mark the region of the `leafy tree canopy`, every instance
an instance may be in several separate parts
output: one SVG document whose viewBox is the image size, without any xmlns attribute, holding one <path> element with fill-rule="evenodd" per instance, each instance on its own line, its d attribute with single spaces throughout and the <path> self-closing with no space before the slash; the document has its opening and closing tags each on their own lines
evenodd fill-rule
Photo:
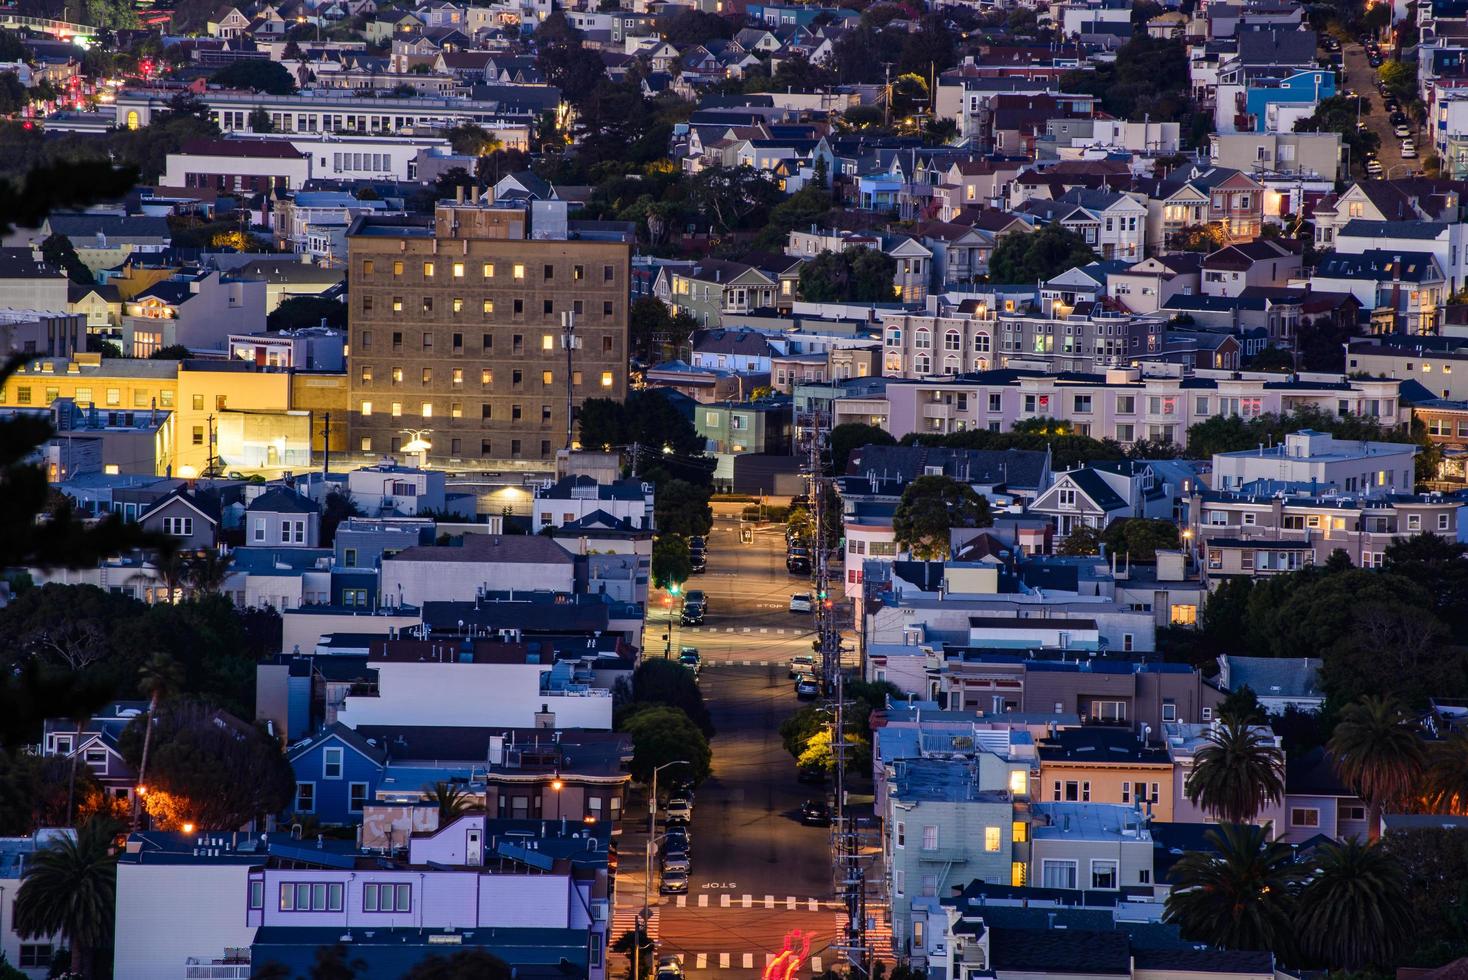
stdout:
<svg viewBox="0 0 1468 980">
<path fill-rule="evenodd" d="M 893 518 L 893 527 L 897 543 L 916 558 L 929 560 L 945 558 L 949 552 L 951 530 L 956 527 L 987 527 L 993 523 L 988 502 L 967 485 L 943 475 L 925 475 L 914 480 L 904 491 Z"/>
<path fill-rule="evenodd" d="M 991 257 L 989 274 L 991 281 L 1001 283 L 1032 283 L 1049 279 L 1063 272 L 1095 261 L 1097 257 L 1081 236 L 1057 224 L 1048 224 L 1033 232 L 1011 231 L 1001 237 Z"/>
<path fill-rule="evenodd" d="M 296 83 L 289 70 L 277 61 L 258 59 L 236 60 L 214 73 L 209 80 L 214 84 L 230 88 L 244 88 L 273 95 L 288 95 L 296 91 Z"/>
<path fill-rule="evenodd" d="M 676 775 L 700 784 L 709 775 L 712 757 L 707 738 L 685 712 L 675 706 L 649 705 L 624 718 L 619 729 L 630 735 L 633 742 L 633 757 L 630 767 L 631 776 L 641 782 L 649 782 L 655 767 L 682 760 L 690 765 L 676 767 Z"/>
<path fill-rule="evenodd" d="M 897 260 L 877 249 L 863 248 L 849 248 L 840 253 L 825 250 L 801 266 L 799 277 L 799 287 L 802 298 L 812 302 L 869 302 L 892 301 Z"/>
<path fill-rule="evenodd" d="M 324 322 L 326 326 L 344 330 L 347 325 L 347 305 L 339 300 L 305 295 L 286 298 L 267 316 L 267 329 L 271 331 L 289 330 L 320 325 Z"/>
</svg>

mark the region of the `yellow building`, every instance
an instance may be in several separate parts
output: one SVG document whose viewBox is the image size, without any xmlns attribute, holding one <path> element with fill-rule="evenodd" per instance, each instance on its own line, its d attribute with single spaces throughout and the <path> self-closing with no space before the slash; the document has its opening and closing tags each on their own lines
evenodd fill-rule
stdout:
<svg viewBox="0 0 1468 980">
<path fill-rule="evenodd" d="M 346 376 L 318 373 L 299 376 L 288 370 L 262 369 L 241 361 L 103 359 L 96 353 L 78 353 L 74 359 L 42 358 L 28 364 L 0 386 L 0 406 L 47 408 L 58 398 L 70 398 L 83 407 L 95 406 L 102 411 L 164 411 L 173 413 L 173 439 L 167 457 L 159 460 L 159 471 L 187 477 L 205 472 L 213 453 L 222 472 L 265 473 L 309 468 L 321 448 L 319 437 L 313 447 L 313 416 L 328 410 L 345 415 Z M 336 446 L 345 434 L 332 436 Z"/>
<path fill-rule="evenodd" d="M 1166 747 L 1156 742 L 1143 742 L 1132 728 L 1091 725 L 1059 731 L 1039 744 L 1040 772 L 1038 790 L 1034 797 L 1037 802 L 1084 802 L 1106 804 L 1140 805 L 1160 821 L 1172 821 L 1174 768 Z"/>
</svg>

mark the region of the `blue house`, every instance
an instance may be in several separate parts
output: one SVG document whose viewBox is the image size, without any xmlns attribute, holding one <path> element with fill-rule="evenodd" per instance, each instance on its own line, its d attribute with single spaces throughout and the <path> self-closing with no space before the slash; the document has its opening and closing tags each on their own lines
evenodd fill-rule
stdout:
<svg viewBox="0 0 1468 980">
<path fill-rule="evenodd" d="M 1336 93 L 1335 74 L 1327 70 L 1309 70 L 1296 72 L 1283 78 L 1260 78 L 1252 80 L 1246 92 L 1246 113 L 1251 119 L 1253 132 L 1265 132 L 1281 128 L 1278 115 L 1281 110 L 1295 107 L 1311 113 L 1319 101 L 1333 97 Z"/>
<path fill-rule="evenodd" d="M 340 723 L 335 723 L 318 734 L 291 747 L 287 756 L 295 774 L 296 790 L 292 810 L 298 816 L 315 816 L 321 824 L 350 825 L 360 822 L 364 805 L 374 796 L 386 763 L 386 751 Z"/>
</svg>

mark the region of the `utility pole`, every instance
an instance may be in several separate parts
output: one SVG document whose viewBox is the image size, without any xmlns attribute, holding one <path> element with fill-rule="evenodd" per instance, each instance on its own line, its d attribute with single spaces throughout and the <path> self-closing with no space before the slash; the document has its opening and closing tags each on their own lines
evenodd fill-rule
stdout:
<svg viewBox="0 0 1468 980">
<path fill-rule="evenodd" d="M 575 312 L 567 310 L 562 312 L 561 317 L 563 334 L 562 343 L 566 353 L 566 438 L 565 449 L 571 450 L 573 442 L 574 413 L 573 404 L 573 383 L 572 358 L 577 339 L 574 334 L 575 324 Z"/>
<path fill-rule="evenodd" d="M 818 603 L 816 610 L 823 692 L 831 706 L 831 748 L 834 764 L 834 816 L 832 838 L 833 880 L 846 912 L 843 930 L 833 945 L 847 957 L 853 979 L 870 976 L 870 952 L 866 938 L 865 875 L 861 866 L 859 841 L 855 822 L 848 810 L 845 801 L 847 753 L 845 737 L 844 671 L 841 660 L 841 630 L 831 589 L 829 533 L 828 526 L 833 521 L 839 526 L 841 515 L 827 508 L 826 494 L 833 481 L 825 475 L 825 417 L 817 411 L 812 418 L 808 447 L 809 491 L 814 527 L 813 553 Z"/>
<path fill-rule="evenodd" d="M 330 448 L 331 424 L 331 415 L 329 411 L 324 414 L 323 445 L 323 467 L 322 474 L 324 479 L 329 476 Z"/>
</svg>

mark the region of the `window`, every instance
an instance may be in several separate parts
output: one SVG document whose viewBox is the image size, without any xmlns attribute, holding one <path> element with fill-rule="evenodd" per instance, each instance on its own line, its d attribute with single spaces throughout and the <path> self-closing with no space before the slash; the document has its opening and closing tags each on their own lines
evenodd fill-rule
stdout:
<svg viewBox="0 0 1468 980">
<path fill-rule="evenodd" d="M 1171 609 L 1171 625 L 1185 625 L 1189 626 L 1196 625 L 1198 612 L 1196 604 L 1172 604 Z"/>
<path fill-rule="evenodd" d="M 609 388 L 613 386 L 613 373 L 609 371 L 604 371 L 601 375 L 600 383 L 603 388 Z"/>
<path fill-rule="evenodd" d="M 1058 860 L 1044 859 L 1042 863 L 1042 875 L 1041 886 L 1047 888 L 1077 889 L 1077 874 L 1078 866 L 1076 860 Z"/>
<path fill-rule="evenodd" d="M 343 908 L 344 885 L 340 882 L 282 882 L 279 886 L 279 911 L 314 912 L 340 912 Z"/>
<path fill-rule="evenodd" d="M 363 885 L 363 911 L 368 912 L 411 912 L 411 884 L 377 883 L 369 882 Z"/>
<path fill-rule="evenodd" d="M 1000 851 L 1002 836 L 1000 827 L 989 826 L 985 828 L 985 851 L 991 853 Z"/>
<path fill-rule="evenodd" d="M 452 274 L 453 278 L 463 278 L 465 267 L 463 262 L 454 262 L 452 265 Z"/>
<path fill-rule="evenodd" d="M 1341 809 L 1341 819 L 1345 821 L 1353 821 L 1357 822 L 1364 821 L 1367 815 L 1365 806 L 1343 806 Z"/>
<path fill-rule="evenodd" d="M 897 869 L 894 873 L 894 890 L 896 895 L 901 896 L 905 894 L 905 872 Z"/>
<path fill-rule="evenodd" d="M 1024 843 L 1028 841 L 1028 824 L 1023 821 L 1013 821 L 1012 826 L 1012 838 L 1015 843 Z"/>
<path fill-rule="evenodd" d="M 351 782 L 349 786 L 349 798 L 348 811 L 359 814 L 364 808 L 367 797 L 368 784 L 364 782 Z"/>
<path fill-rule="evenodd" d="M 905 848 L 905 822 L 898 821 L 896 825 L 896 847 L 901 848 Z"/>
<path fill-rule="evenodd" d="M 1172 722 L 1177 720 L 1176 711 L 1176 705 L 1174 701 L 1170 699 L 1164 699 L 1162 706 L 1162 720 L 1165 722 Z"/>
<path fill-rule="evenodd" d="M 323 778 L 335 780 L 342 778 L 343 770 L 343 749 L 339 747 L 326 747 L 323 752 Z"/>
<path fill-rule="evenodd" d="M 252 910 L 263 910 L 264 880 L 252 880 L 249 885 L 249 908 Z"/>
<path fill-rule="evenodd" d="M 53 948 L 51 944 L 21 944 L 19 955 L 19 969 L 45 969 L 50 967 L 53 956 Z"/>
<path fill-rule="evenodd" d="M 1028 774 L 1026 770 L 1021 769 L 1011 770 L 1009 777 L 1009 790 L 1012 795 L 1022 795 L 1028 793 Z"/>
<path fill-rule="evenodd" d="M 1291 826 L 1298 827 L 1315 828 L 1319 827 L 1319 810 L 1315 808 L 1295 807 L 1290 810 L 1290 820 Z"/>
<path fill-rule="evenodd" d="M 524 264 L 518 263 L 513 265 L 512 274 L 513 278 L 517 280 L 523 280 L 525 277 L 525 268 Z"/>
<path fill-rule="evenodd" d="M 162 524 L 164 532 L 179 537 L 186 537 L 193 534 L 193 519 L 182 517 L 163 518 Z"/>
<path fill-rule="evenodd" d="M 425 261 L 423 264 L 423 276 L 426 278 L 432 278 L 435 273 L 435 264 L 430 261 Z"/>
<path fill-rule="evenodd" d="M 315 787 L 313 782 L 298 782 L 296 786 L 295 811 L 299 813 L 310 813 L 314 812 Z"/>
<path fill-rule="evenodd" d="M 1108 860 L 1092 859 L 1091 864 L 1091 888 L 1112 890 L 1118 888 L 1118 869 L 1116 860 Z"/>
</svg>

